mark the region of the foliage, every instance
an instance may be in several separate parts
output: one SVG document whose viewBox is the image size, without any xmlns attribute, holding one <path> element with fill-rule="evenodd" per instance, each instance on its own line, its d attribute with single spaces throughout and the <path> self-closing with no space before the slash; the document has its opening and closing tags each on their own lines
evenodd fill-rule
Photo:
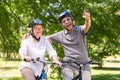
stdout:
<svg viewBox="0 0 120 80">
<path fill-rule="evenodd" d="M 91 29 L 89 33 L 90 35 L 88 37 L 88 44 L 89 42 L 88 46 L 90 55 L 93 60 L 97 60 L 97 61 L 102 63 L 103 65 L 103 58 L 105 58 L 109 56 L 119 54 L 120 48 L 119 49 L 120 41 L 120 36 L 118 34 L 120 33 L 119 31 L 120 27 L 119 26 L 120 18 L 117 17 L 119 16 L 115 14 L 120 8 L 120 1 L 116 0 L 115 1 L 109 0 L 105 0 L 107 1 L 102 1 L 98 3 L 94 2 L 96 3 L 91 4 L 90 9 L 92 9 L 92 11 L 90 11 L 92 14 L 92 25 Z M 101 64 L 100 66 L 102 66 Z"/>
<path fill-rule="evenodd" d="M 49 35 L 59 31 L 63 29 L 62 28 L 59 23 L 57 19 L 57 15 L 61 12 L 65 10 L 69 10 L 71 13 L 73 18 L 76 25 L 80 25 L 84 24 L 84 20 L 82 17 L 83 11 L 85 10 L 91 13 L 92 25 L 88 34 L 87 41 L 88 45 L 89 57 L 93 60 L 102 63 L 100 66 L 101 68 L 103 63 L 103 58 L 113 55 L 120 54 L 120 34 L 120 10 L 120 0 L 74 0 L 48 0 L 50 1 L 44 0 L 1 0 L 0 3 L 0 29 L 0 46 L 0 51 L 6 58 L 7 59 L 15 58 L 17 54 L 18 50 L 20 46 L 21 38 L 27 31 L 27 28 L 26 30 L 29 21 L 35 18 L 40 18 L 44 23 L 44 35 Z M 58 44 L 53 44 L 54 48 L 57 50 L 59 58 L 62 59 L 64 55 L 63 51 L 60 45 Z"/>
<path fill-rule="evenodd" d="M 12 13 L 10 10 L 11 10 L 9 7 L 9 5 L 4 5 L 7 4 L 6 2 L 4 3 L 0 3 L 0 11 L 1 9 L 0 13 L 1 17 L 0 15 L 0 21 L 1 19 L 0 24 L 0 37 L 1 37 L 0 41 L 0 45 L 3 45 L 0 47 L 1 49 L 0 48 L 1 51 L 0 52 L 3 52 L 4 54 L 7 58 L 7 59 L 11 57 L 11 54 L 9 53 L 16 53 L 16 52 L 19 47 L 19 35 L 17 35 L 19 32 L 19 27 L 18 29 L 19 23 L 19 21 L 17 17 L 13 14 Z"/>
</svg>

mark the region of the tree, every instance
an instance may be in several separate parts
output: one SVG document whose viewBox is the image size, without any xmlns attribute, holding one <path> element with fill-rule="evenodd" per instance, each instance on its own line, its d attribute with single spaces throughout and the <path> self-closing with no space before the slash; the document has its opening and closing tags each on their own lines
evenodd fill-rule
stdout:
<svg viewBox="0 0 120 80">
<path fill-rule="evenodd" d="M 18 50 L 20 46 L 21 38 L 27 31 L 27 28 L 26 30 L 29 21 L 35 18 L 39 18 L 43 21 L 44 25 L 44 35 L 49 35 L 59 31 L 63 29 L 62 28 L 59 23 L 57 19 L 58 14 L 63 11 L 65 10 L 69 10 L 71 13 L 73 18 L 76 25 L 79 25 L 84 24 L 84 20 L 82 17 L 83 11 L 86 10 L 90 12 L 91 13 L 92 25 L 88 34 L 87 41 L 88 45 L 89 57 L 93 60 L 102 63 L 100 66 L 102 67 L 103 61 L 103 59 L 109 56 L 113 55 L 120 54 L 120 34 L 120 10 L 120 0 L 48 0 L 50 1 L 46 0 L 1 0 L 0 3 L 0 29 L 0 53 L 1 53 L 7 58 L 5 59 L 10 59 L 18 55 Z M 57 51 L 60 59 L 62 59 L 64 55 L 63 51 L 60 45 L 58 44 L 53 44 L 54 47 Z M 60 76 L 56 76 L 59 78 L 56 78 L 61 80 Z"/>
<path fill-rule="evenodd" d="M 16 53 L 16 52 L 19 47 L 18 48 L 19 42 L 19 38 L 18 37 L 20 36 L 17 36 L 19 30 L 17 26 L 18 26 L 18 21 L 17 17 L 13 14 L 10 13 L 10 7 L 9 9 L 7 5 L 6 4 L 5 6 L 6 2 L 5 3 L 1 2 L 0 5 L 0 16 L 1 14 L 0 18 L 1 22 L 0 20 L 0 38 L 1 36 L 0 42 L 1 48 L 0 46 L 1 50 L 0 48 L 1 51 L 0 52 L 4 53 L 4 54 L 6 57 L 6 59 L 10 59 L 11 55 L 12 57 L 11 53 L 14 53 L 12 54 Z"/>
<path fill-rule="evenodd" d="M 98 3 L 93 3 L 91 7 L 92 9 L 91 14 L 92 12 L 92 18 L 93 16 L 92 21 L 93 21 L 92 24 L 92 28 L 89 34 L 92 34 L 87 38 L 89 38 L 88 41 L 89 44 L 88 45 L 91 58 L 92 59 L 97 61 L 101 63 L 102 63 L 100 66 L 102 67 L 103 62 L 103 59 L 109 56 L 115 55 L 120 53 L 119 50 L 120 52 L 119 44 L 120 46 L 120 36 L 118 34 L 120 33 L 119 31 L 120 27 L 119 26 L 120 18 L 117 17 L 119 16 L 115 14 L 120 8 L 120 1 L 116 0 L 115 1 L 109 0 L 109 1 L 107 0 L 103 2 L 102 1 Z"/>
<path fill-rule="evenodd" d="M 27 29 L 27 25 L 30 20 L 36 18 L 40 18 L 44 23 L 44 35 L 52 34 L 58 31 L 62 30 L 62 26 L 61 28 L 60 25 L 57 19 L 58 14 L 61 12 L 65 10 L 69 10 L 70 11 L 72 15 L 76 25 L 79 25 L 84 24 L 84 20 L 82 17 L 83 11 L 86 10 L 90 12 L 91 13 L 92 25 L 92 26 L 88 34 L 87 42 L 88 44 L 89 55 L 91 59 L 99 62 L 103 63 L 103 58 L 120 53 L 119 51 L 120 37 L 118 34 L 120 33 L 119 31 L 120 27 L 119 26 L 120 18 L 118 14 L 117 15 L 115 14 L 120 8 L 120 1 L 118 0 L 103 0 L 99 1 L 93 0 L 73 0 L 55 0 L 57 1 L 51 0 L 48 1 L 44 0 L 31 0 L 33 1 L 27 0 L 1 0 L 0 3 L 0 19 L 2 20 L 0 23 L 0 37 L 1 37 L 0 41 L 0 45 L 2 45 L 0 51 L 1 52 L 7 57 L 5 58 L 11 58 L 13 53 L 17 54 L 20 44 L 21 40 L 21 36 L 27 32 L 26 27 Z M 64 55 L 60 45 L 56 45 L 54 44 L 55 47 L 58 52 L 63 54 L 58 54 L 60 57 L 62 59 Z"/>
</svg>

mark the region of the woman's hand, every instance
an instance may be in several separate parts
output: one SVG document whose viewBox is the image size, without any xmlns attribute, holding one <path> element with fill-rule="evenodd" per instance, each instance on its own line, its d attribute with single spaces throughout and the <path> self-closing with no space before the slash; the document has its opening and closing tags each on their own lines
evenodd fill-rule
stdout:
<svg viewBox="0 0 120 80">
<path fill-rule="evenodd" d="M 56 63 L 60 68 L 62 65 L 63 64 L 59 61 L 55 61 L 55 65 Z"/>
<path fill-rule="evenodd" d="M 28 56 L 25 56 L 23 59 L 23 61 L 29 62 L 33 60 Z"/>
<path fill-rule="evenodd" d="M 55 56 L 52 56 L 52 58 L 54 62 L 55 63 L 59 66 L 60 66 L 61 68 L 62 64 L 58 59 L 57 55 L 53 55 Z"/>
</svg>

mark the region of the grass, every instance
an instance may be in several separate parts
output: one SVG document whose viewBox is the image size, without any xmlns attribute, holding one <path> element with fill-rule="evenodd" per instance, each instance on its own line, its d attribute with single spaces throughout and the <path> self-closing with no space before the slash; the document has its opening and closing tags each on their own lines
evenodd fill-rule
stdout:
<svg viewBox="0 0 120 80">
<path fill-rule="evenodd" d="M 0 59 L 0 80 L 23 80 L 19 71 L 18 66 L 20 65 L 20 61 L 5 61 L 2 59 Z"/>
<path fill-rule="evenodd" d="M 120 64 L 119 65 L 120 61 L 120 58 L 116 58 L 110 57 L 104 60 L 104 64 L 102 69 L 97 68 L 97 66 L 95 65 L 91 65 L 92 80 L 120 80 L 120 66 L 119 68 Z M 0 59 L 0 80 L 23 80 L 22 76 L 21 75 L 18 68 L 20 64 L 20 61 L 5 61 L 2 59 Z"/>
<path fill-rule="evenodd" d="M 91 69 L 92 67 L 92 80 L 120 80 L 120 66 L 119 68 L 120 64 L 119 65 L 120 61 L 120 58 L 118 57 L 119 58 L 108 57 L 108 58 L 104 60 L 104 64 L 102 69 L 100 69 L 94 66 L 94 68 L 92 65 Z"/>
</svg>

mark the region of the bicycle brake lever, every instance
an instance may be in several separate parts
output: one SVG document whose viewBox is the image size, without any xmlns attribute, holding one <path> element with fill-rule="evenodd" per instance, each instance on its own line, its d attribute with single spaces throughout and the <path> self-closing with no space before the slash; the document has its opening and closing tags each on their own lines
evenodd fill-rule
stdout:
<svg viewBox="0 0 120 80">
<path fill-rule="evenodd" d="M 39 61 L 41 59 L 39 57 L 35 60 Z"/>
</svg>

